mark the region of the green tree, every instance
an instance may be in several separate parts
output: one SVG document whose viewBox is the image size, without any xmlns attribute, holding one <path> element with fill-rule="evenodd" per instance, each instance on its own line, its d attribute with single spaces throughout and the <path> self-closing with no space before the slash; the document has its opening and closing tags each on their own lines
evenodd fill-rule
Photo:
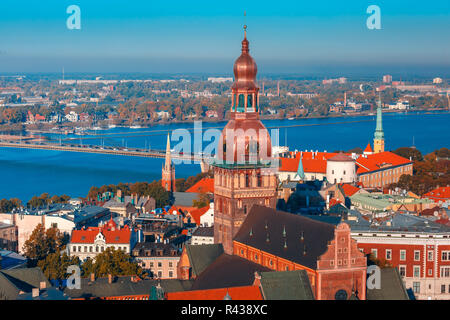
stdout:
<svg viewBox="0 0 450 320">
<path fill-rule="evenodd" d="M 71 265 L 79 265 L 81 260 L 76 256 L 68 256 L 65 251 L 62 255 L 60 251 L 56 251 L 56 252 L 49 254 L 45 259 L 38 261 L 37 266 L 40 267 L 44 274 L 48 279 L 66 279 L 66 274 L 67 268 Z"/>
<path fill-rule="evenodd" d="M 87 276 L 91 273 L 95 273 L 95 277 L 104 277 L 110 274 L 114 276 L 131 275 L 142 275 L 143 271 L 141 267 L 134 261 L 130 255 L 121 250 L 115 250 L 115 248 L 107 248 L 105 251 L 97 255 L 94 262 L 90 261 L 86 267 L 83 266 L 83 271 L 85 276 Z"/>
</svg>

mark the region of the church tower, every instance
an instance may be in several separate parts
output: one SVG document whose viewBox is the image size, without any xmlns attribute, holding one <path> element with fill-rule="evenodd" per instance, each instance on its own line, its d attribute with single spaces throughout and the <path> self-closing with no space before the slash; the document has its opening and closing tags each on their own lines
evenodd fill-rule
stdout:
<svg viewBox="0 0 450 320">
<path fill-rule="evenodd" d="M 382 115 L 381 102 L 381 98 L 379 98 L 377 112 L 376 128 L 374 136 L 374 148 L 373 152 L 376 153 L 384 152 L 385 146 L 384 136 L 384 132 L 382 126 Z"/>
<path fill-rule="evenodd" d="M 225 253 L 233 255 L 233 246 L 232 242 L 234 237 L 252 206 L 256 204 L 275 208 L 277 199 L 276 189 L 277 179 L 273 169 L 274 161 L 272 157 L 272 147 L 269 133 L 259 118 L 259 102 L 258 97 L 259 89 L 256 83 L 257 65 L 249 53 L 249 42 L 246 37 L 246 26 L 244 26 L 244 38 L 242 42 L 242 52 L 239 58 L 235 61 L 234 68 L 235 81 L 232 86 L 232 98 L 229 121 L 223 130 L 219 141 L 217 155 L 213 163 L 214 177 L 214 242 L 223 244 Z"/>
<path fill-rule="evenodd" d="M 172 167 L 171 155 L 170 140 L 170 136 L 168 133 L 167 140 L 165 162 L 164 168 L 163 166 L 162 171 L 162 186 L 168 191 L 174 192 L 176 191 L 175 184 L 175 169 L 173 165 Z"/>
</svg>

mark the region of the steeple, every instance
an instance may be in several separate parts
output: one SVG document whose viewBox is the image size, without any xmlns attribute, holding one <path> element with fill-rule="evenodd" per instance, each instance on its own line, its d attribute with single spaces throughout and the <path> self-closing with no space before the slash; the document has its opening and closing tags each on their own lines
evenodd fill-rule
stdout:
<svg viewBox="0 0 450 320">
<path fill-rule="evenodd" d="M 302 155 L 299 160 L 299 163 L 297 172 L 295 177 L 297 177 L 298 176 L 303 182 L 305 179 L 305 175 L 302 162 Z"/>
<path fill-rule="evenodd" d="M 169 132 L 167 136 L 166 152 L 165 159 L 165 163 L 162 169 L 162 186 L 168 191 L 174 192 L 176 191 L 175 184 L 175 169 L 172 165 L 171 158 L 170 135 Z"/>
<path fill-rule="evenodd" d="M 384 152 L 384 133 L 382 125 L 382 114 L 381 101 L 381 97 L 379 96 L 377 112 L 376 128 L 374 136 L 374 153 L 377 153 Z"/>
<path fill-rule="evenodd" d="M 168 133 L 167 137 L 166 150 L 165 163 L 165 167 L 166 169 L 170 169 L 171 167 L 171 155 L 170 138 L 170 134 Z"/>
</svg>

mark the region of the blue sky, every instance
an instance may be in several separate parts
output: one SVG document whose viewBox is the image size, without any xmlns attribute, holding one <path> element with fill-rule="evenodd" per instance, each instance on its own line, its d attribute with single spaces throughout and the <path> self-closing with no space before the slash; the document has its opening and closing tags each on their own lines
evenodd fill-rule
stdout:
<svg viewBox="0 0 450 320">
<path fill-rule="evenodd" d="M 228 1 L 82 0 L 67 0 L 25 1 L 0 1 L 0 72 L 57 72 L 64 66 L 66 72 L 191 72 L 230 73 L 232 64 L 239 53 L 244 21 L 243 12 L 247 12 L 245 22 L 248 26 L 251 53 L 257 61 L 260 71 L 268 73 L 301 72 L 318 68 L 323 70 L 341 68 L 411 68 L 449 71 L 450 62 L 450 0 L 419 1 L 414 0 L 278 1 Z M 66 8 L 73 3 L 81 8 L 81 30 L 68 30 L 66 26 Z M 381 30 L 370 30 L 366 28 L 367 7 L 374 4 L 381 8 Z"/>
</svg>

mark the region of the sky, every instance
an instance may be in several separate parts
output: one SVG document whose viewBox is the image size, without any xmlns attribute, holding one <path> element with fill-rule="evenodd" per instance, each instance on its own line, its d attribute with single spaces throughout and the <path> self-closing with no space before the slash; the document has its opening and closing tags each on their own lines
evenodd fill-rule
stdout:
<svg viewBox="0 0 450 320">
<path fill-rule="evenodd" d="M 233 62 L 239 56 L 244 24 L 248 26 L 247 33 L 250 44 L 250 52 L 257 62 L 261 73 L 305 73 L 317 70 L 342 72 L 346 70 L 393 71 L 414 70 L 446 75 L 450 74 L 450 0 L 421 1 L 415 0 L 366 0 L 264 1 L 229 1 L 93 0 L 16 0 L 12 1 L 0 1 L 0 73 L 59 72 L 64 68 L 66 73 L 84 72 L 214 73 L 231 75 Z M 79 5 L 81 12 L 81 30 L 69 30 L 65 24 L 70 15 L 65 10 L 71 5 Z M 381 30 L 368 30 L 366 22 L 370 15 L 366 10 L 371 5 L 378 5 L 381 11 Z"/>
</svg>

